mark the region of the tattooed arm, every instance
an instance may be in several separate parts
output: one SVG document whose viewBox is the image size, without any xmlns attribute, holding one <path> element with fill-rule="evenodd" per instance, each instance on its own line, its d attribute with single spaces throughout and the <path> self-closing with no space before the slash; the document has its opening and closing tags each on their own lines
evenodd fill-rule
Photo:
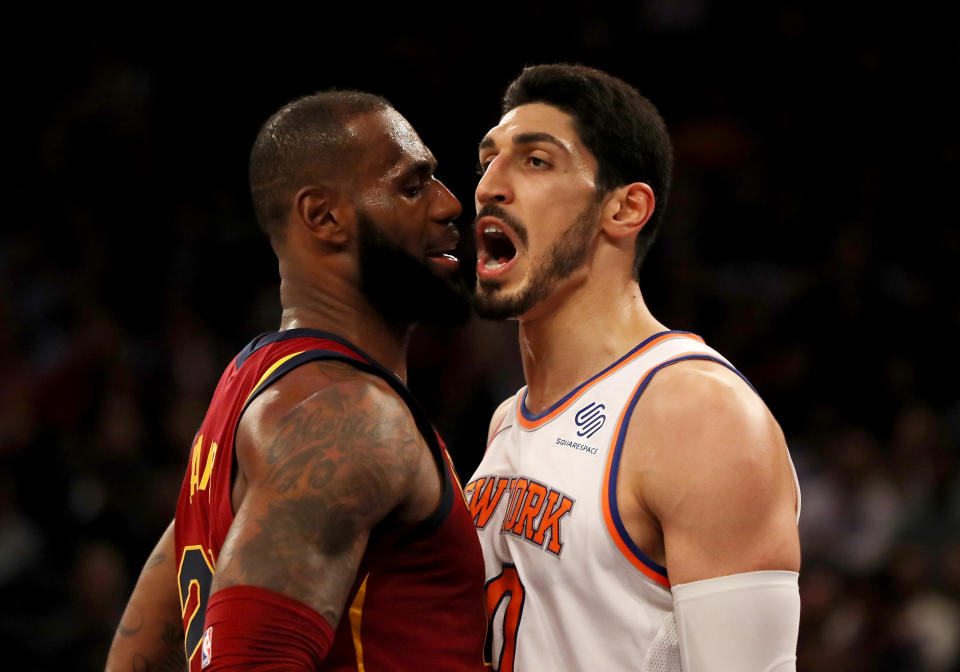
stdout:
<svg viewBox="0 0 960 672">
<path fill-rule="evenodd" d="M 310 606 L 336 629 L 372 528 L 389 515 L 401 524 L 424 518 L 437 505 L 441 486 L 437 469 L 405 404 L 385 382 L 342 363 L 325 363 L 297 368 L 277 383 L 252 405 L 240 423 L 236 446 L 245 492 L 220 555 L 210 594 L 232 586 L 252 586 L 272 590 Z"/>
<path fill-rule="evenodd" d="M 171 522 L 144 566 L 115 634 L 107 660 L 106 672 L 171 672 L 187 670 L 183 644 L 184 639 L 179 599 L 176 589 L 176 573 L 174 545 L 174 526 Z"/>
</svg>

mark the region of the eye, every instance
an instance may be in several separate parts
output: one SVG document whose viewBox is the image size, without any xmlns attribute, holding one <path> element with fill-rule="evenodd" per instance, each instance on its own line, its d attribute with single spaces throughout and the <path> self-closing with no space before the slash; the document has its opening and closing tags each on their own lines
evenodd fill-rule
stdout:
<svg viewBox="0 0 960 672">
<path fill-rule="evenodd" d="M 423 184 L 417 183 L 419 184 L 404 186 L 401 191 L 406 197 L 410 198 L 414 198 L 422 192 L 424 187 Z"/>
<path fill-rule="evenodd" d="M 486 171 L 493 159 L 493 157 L 488 157 L 485 159 L 480 159 L 476 165 L 476 171 L 478 175 L 482 176 Z"/>
<path fill-rule="evenodd" d="M 547 161 L 542 158 L 535 156 L 529 156 L 527 159 L 528 164 L 535 168 L 546 168 L 551 166 Z"/>
</svg>

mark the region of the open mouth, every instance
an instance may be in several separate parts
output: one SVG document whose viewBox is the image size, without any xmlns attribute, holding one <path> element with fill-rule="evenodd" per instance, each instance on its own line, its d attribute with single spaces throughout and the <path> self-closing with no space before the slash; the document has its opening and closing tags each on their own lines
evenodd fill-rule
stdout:
<svg viewBox="0 0 960 672">
<path fill-rule="evenodd" d="M 497 219 L 490 217 L 485 217 L 478 222 L 477 231 L 478 265 L 478 272 L 483 272 L 487 275 L 493 272 L 503 270 L 517 257 L 517 247 L 511 231 Z"/>
</svg>

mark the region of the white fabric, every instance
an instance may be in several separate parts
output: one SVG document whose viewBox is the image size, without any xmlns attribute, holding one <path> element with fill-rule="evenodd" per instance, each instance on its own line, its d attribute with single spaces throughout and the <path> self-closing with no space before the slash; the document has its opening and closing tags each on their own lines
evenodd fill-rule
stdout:
<svg viewBox="0 0 960 672">
<path fill-rule="evenodd" d="M 626 417 L 640 382 L 667 363 L 692 356 L 730 365 L 714 350 L 689 334 L 670 332 L 653 338 L 572 392 L 554 410 L 536 418 L 524 418 L 519 410 L 525 389 L 519 391 L 493 435 L 479 467 L 464 490 L 483 547 L 488 597 L 496 605 L 490 622 L 493 670 L 512 669 L 516 672 L 586 672 L 689 672 L 682 667 L 669 580 L 627 544 L 616 524 L 618 513 L 604 510 L 616 488 L 614 460 L 618 436 L 625 434 L 630 419 Z"/>
<path fill-rule="evenodd" d="M 796 668 L 796 651 L 800 613 L 800 602 L 797 573 L 788 571 L 756 571 L 672 586 L 674 609 L 680 644 L 680 654 L 683 672 L 793 672 Z"/>
<path fill-rule="evenodd" d="M 675 332 L 659 336 L 568 396 L 572 401 L 539 419 L 522 421 L 518 411 L 525 389 L 519 391 L 493 435 L 482 462 L 465 489 L 483 549 L 489 593 L 499 600 L 491 621 L 493 670 L 511 667 L 503 658 L 512 657 L 515 672 L 581 672 L 589 670 L 645 672 L 682 672 L 669 582 L 636 556 L 605 517 L 604 504 L 611 490 L 616 493 L 616 480 L 608 469 L 620 433 L 627 431 L 629 404 L 644 377 L 665 363 L 693 355 L 728 364 L 716 351 L 687 334 Z M 543 523 L 565 503 L 570 510 L 551 526 Z M 507 524 L 523 517 L 516 512 L 527 510 L 528 525 Z M 508 581 L 520 583 L 507 592 Z M 537 533 L 517 533 L 518 527 Z"/>
</svg>

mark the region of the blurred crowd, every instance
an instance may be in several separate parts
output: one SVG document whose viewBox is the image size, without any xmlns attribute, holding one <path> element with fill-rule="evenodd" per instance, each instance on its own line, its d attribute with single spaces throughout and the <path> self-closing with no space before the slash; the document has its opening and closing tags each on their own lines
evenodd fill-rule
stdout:
<svg viewBox="0 0 960 672">
<path fill-rule="evenodd" d="M 954 263 L 960 256 L 960 228 L 938 199 L 955 181 L 960 150 L 949 116 L 908 73 L 924 58 L 869 40 L 845 42 L 801 10 L 768 16 L 766 44 L 783 43 L 772 65 L 750 78 L 696 82 L 700 96 L 679 90 L 667 73 L 654 78 L 609 50 L 590 62 L 589 47 L 618 33 L 604 17 L 585 22 L 576 57 L 648 87 L 667 119 L 676 147 L 675 179 L 666 221 L 642 274 L 641 285 L 655 315 L 672 328 L 696 332 L 729 358 L 753 383 L 783 426 L 801 482 L 802 608 L 798 670 L 960 671 L 960 398 L 951 348 L 960 332 L 960 307 Z M 101 670 L 110 639 L 141 565 L 173 513 L 191 441 L 222 369 L 248 340 L 280 323 L 275 261 L 253 222 L 244 186 L 245 154 L 259 121 L 285 99 L 258 101 L 241 138 L 213 134 L 210 146 L 194 142 L 219 112 L 179 109 L 166 97 L 171 71 L 103 52 L 88 62 L 58 65 L 70 72 L 61 91 L 49 91 L 34 103 L 41 111 L 11 143 L 28 157 L 8 199 L 14 222 L 0 229 L 0 599 L 0 637 L 7 660 L 37 669 Z M 445 437 L 462 476 L 469 477 L 480 458 L 490 412 L 522 384 L 514 325 L 474 320 L 465 329 L 420 329 L 411 348 L 410 384 Z M 447 165 L 472 162 L 473 144 L 496 119 L 496 89 L 519 69 L 517 59 L 487 85 L 490 100 L 446 146 L 437 116 L 388 91 Z M 711 3 L 688 1 L 637 18 L 651 24 L 648 50 L 670 43 L 724 45 L 723 24 L 697 23 Z M 190 117 L 194 153 L 185 155 L 168 120 Z M 472 216 L 471 180 L 466 170 L 447 180 Z M 391 52 L 420 63 L 406 41 Z M 755 63 L 739 52 L 726 65 Z"/>
</svg>

